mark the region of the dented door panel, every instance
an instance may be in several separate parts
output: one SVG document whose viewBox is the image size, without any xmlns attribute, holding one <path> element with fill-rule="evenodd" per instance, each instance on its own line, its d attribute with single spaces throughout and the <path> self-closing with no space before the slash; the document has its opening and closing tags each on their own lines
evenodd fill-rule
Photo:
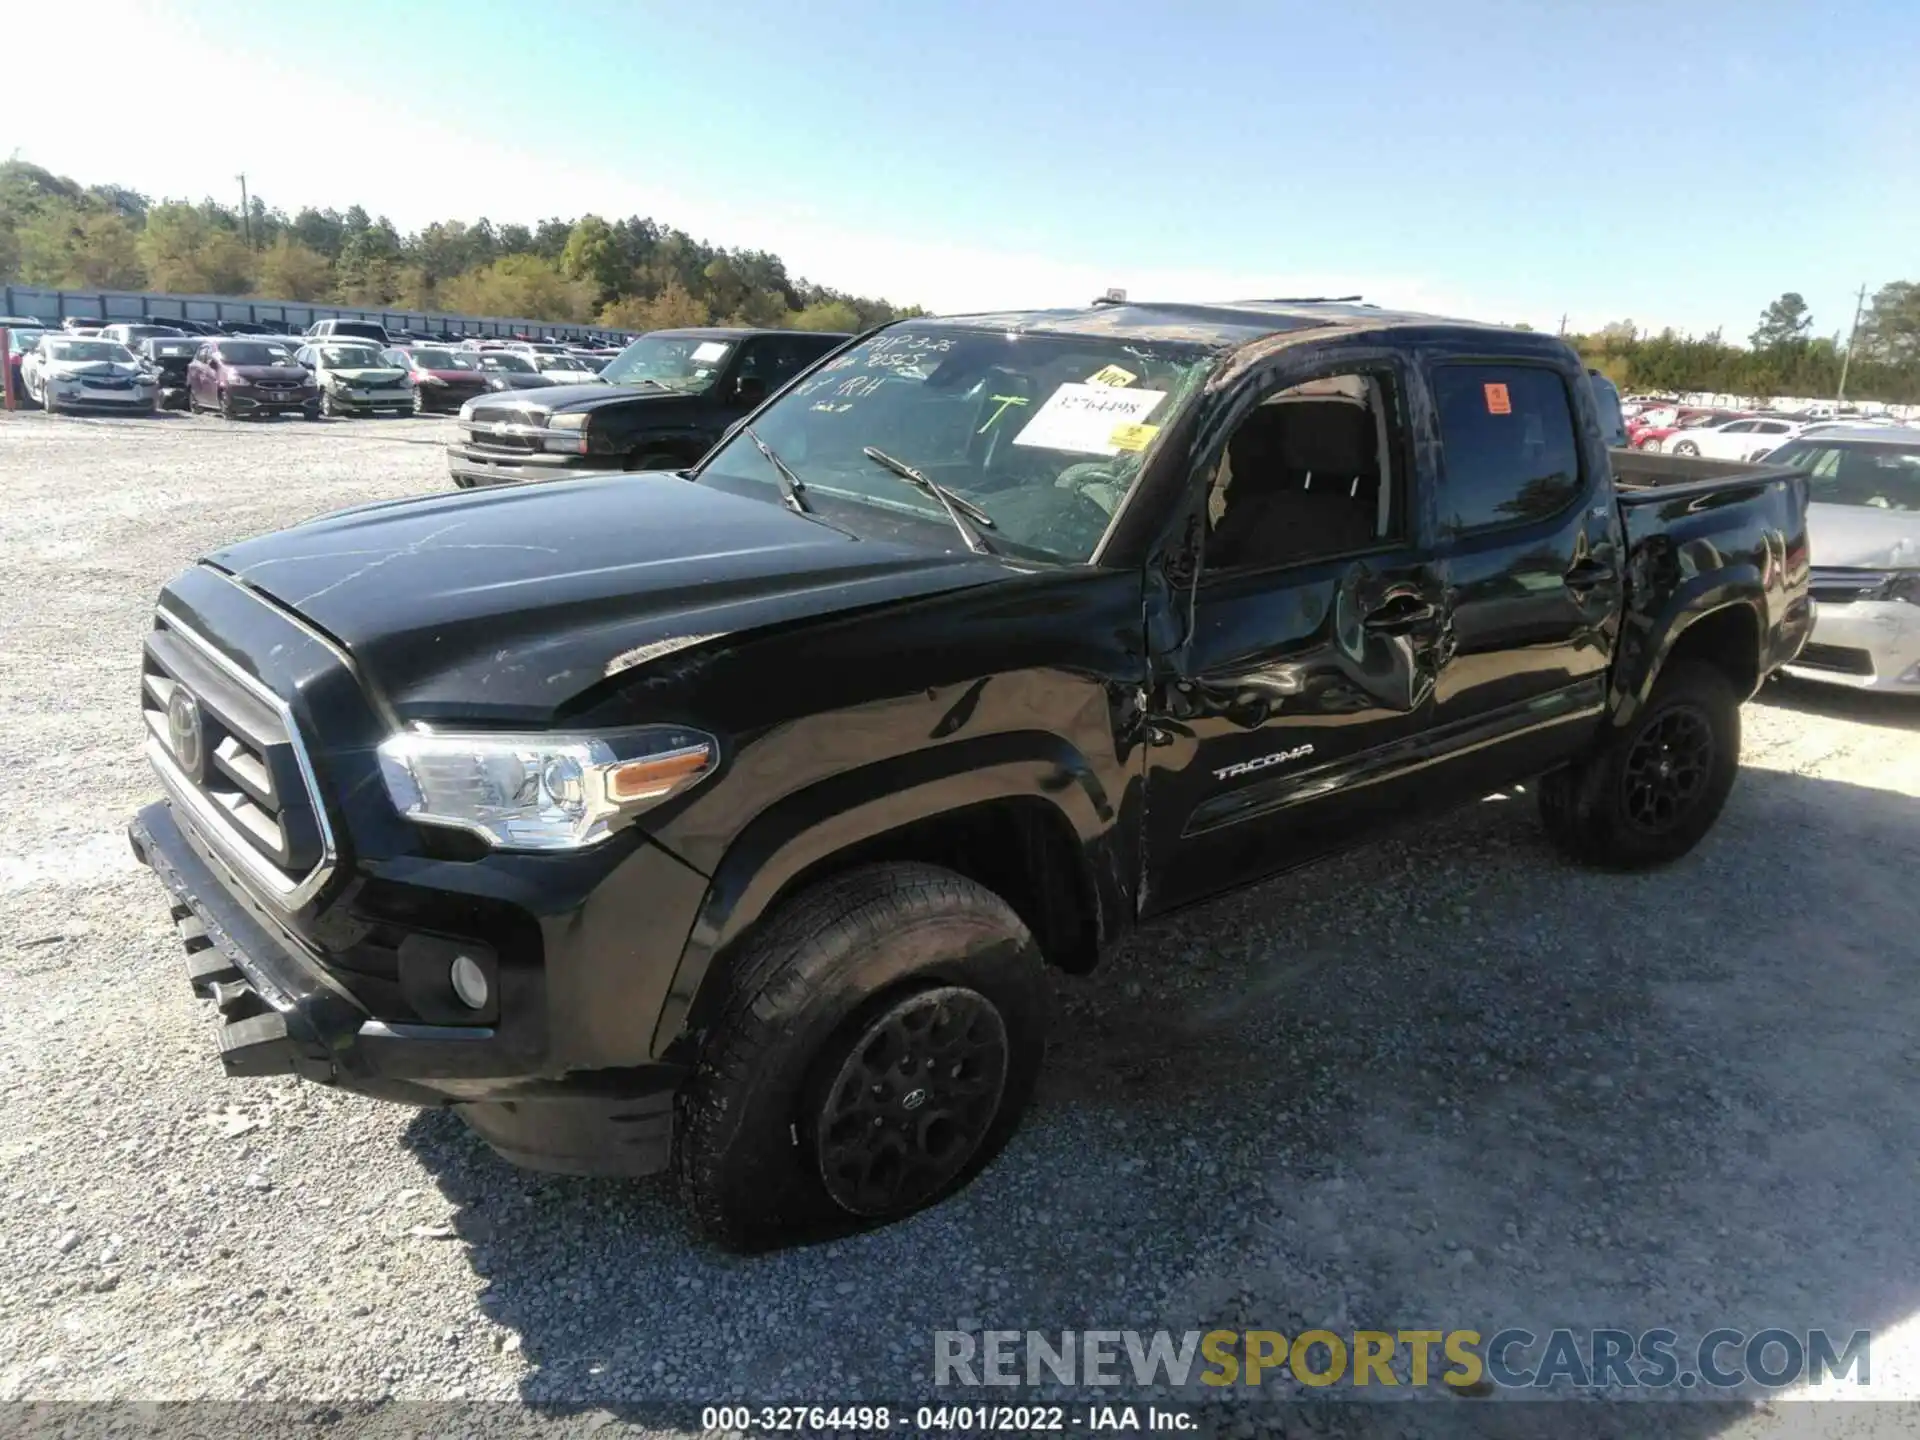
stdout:
<svg viewBox="0 0 1920 1440">
<path fill-rule="evenodd" d="M 1161 910 L 1303 862 L 1366 833 L 1369 813 L 1383 818 L 1407 802 L 1394 782 L 1415 764 L 1413 741 L 1429 722 L 1436 679 L 1449 645 L 1439 572 L 1411 550 L 1395 550 L 1272 571 L 1221 576 L 1200 585 L 1194 597 L 1191 639 L 1160 666 L 1150 704 L 1148 847 L 1154 862 L 1148 909 Z M 1337 826 L 1327 812 L 1336 798 L 1341 808 Z"/>
</svg>

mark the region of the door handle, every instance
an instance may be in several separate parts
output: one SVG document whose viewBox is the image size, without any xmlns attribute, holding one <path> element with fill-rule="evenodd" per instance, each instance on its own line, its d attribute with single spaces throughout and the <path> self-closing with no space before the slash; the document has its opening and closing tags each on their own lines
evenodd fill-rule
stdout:
<svg viewBox="0 0 1920 1440">
<path fill-rule="evenodd" d="M 1363 617 L 1361 626 L 1374 633 L 1395 634 L 1415 628 L 1434 619 L 1438 612 L 1435 605 L 1414 595 L 1402 594 L 1390 599 Z"/>
<path fill-rule="evenodd" d="M 1570 589 L 1577 590 L 1590 589 L 1612 578 L 1614 572 L 1610 566 L 1590 559 L 1583 559 L 1572 566 L 1564 575 L 1564 582 Z"/>
</svg>

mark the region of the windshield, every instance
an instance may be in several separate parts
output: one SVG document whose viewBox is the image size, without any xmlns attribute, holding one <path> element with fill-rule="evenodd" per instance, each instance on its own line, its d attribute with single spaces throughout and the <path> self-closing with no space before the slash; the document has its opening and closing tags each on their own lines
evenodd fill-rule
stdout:
<svg viewBox="0 0 1920 1440">
<path fill-rule="evenodd" d="M 348 346 L 323 346 L 320 352 L 325 365 L 331 368 L 356 369 L 394 368 L 385 362 L 380 353 L 372 348 Z"/>
<path fill-rule="evenodd" d="M 487 371 L 513 373 L 535 373 L 532 364 L 521 355 L 497 352 L 479 352 L 478 363 L 480 368 Z"/>
<path fill-rule="evenodd" d="M 1811 502 L 1868 507 L 1907 512 L 1920 512 L 1920 439 L 1912 443 L 1846 442 L 1812 438 L 1789 441 L 1766 457 L 1769 465 L 1784 465 L 1806 472 Z"/>
<path fill-rule="evenodd" d="M 414 350 L 412 354 L 413 363 L 419 368 L 432 371 L 444 370 L 475 371 L 480 367 L 472 355 L 443 350 Z"/>
<path fill-rule="evenodd" d="M 592 373 L 589 368 L 576 358 L 565 355 L 544 355 L 541 360 L 541 369 L 549 371 L 567 371 Z"/>
<path fill-rule="evenodd" d="M 600 372 L 602 378 L 616 384 L 632 385 L 649 384 L 686 393 L 702 393 L 714 384 L 735 345 L 731 340 L 694 336 L 655 335 L 644 336 L 632 343 Z"/>
<path fill-rule="evenodd" d="M 43 330 L 8 329 L 8 346 L 11 353 L 20 354 L 37 347 L 45 333 Z"/>
<path fill-rule="evenodd" d="M 133 355 L 126 347 L 113 342 L 94 340 L 58 340 L 50 339 L 42 343 L 42 351 L 48 361 L 135 363 Z"/>
<path fill-rule="evenodd" d="M 221 342 L 217 347 L 220 356 L 227 364 L 251 366 L 272 366 L 293 364 L 292 351 L 287 345 L 264 342 L 229 342 Z"/>
<path fill-rule="evenodd" d="M 994 548 L 1004 553 L 1080 564 L 1092 554 L 1119 504 L 1136 479 L 1147 447 L 1203 381 L 1213 355 L 1199 346 L 971 330 L 909 324 L 877 334 L 814 371 L 752 420 L 753 432 L 793 470 L 810 500 L 832 499 L 921 516 L 948 529 L 952 526 L 936 499 L 902 480 L 864 453 L 873 446 L 985 512 L 995 522 L 984 530 Z M 717 451 L 700 474 L 777 484 L 775 469 L 743 431 Z"/>
<path fill-rule="evenodd" d="M 178 336 L 185 333 L 176 327 L 152 325 L 130 325 L 126 327 L 127 337 L 131 340 L 157 337 Z"/>
</svg>

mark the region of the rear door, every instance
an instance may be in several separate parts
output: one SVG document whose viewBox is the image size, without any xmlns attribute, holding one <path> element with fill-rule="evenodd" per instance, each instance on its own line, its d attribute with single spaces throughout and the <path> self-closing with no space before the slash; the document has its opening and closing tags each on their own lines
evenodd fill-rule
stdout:
<svg viewBox="0 0 1920 1440">
<path fill-rule="evenodd" d="M 1437 799 L 1465 800 L 1553 766 L 1586 745 L 1601 717 L 1623 595 L 1620 523 L 1612 498 L 1611 474 L 1581 371 L 1544 358 L 1429 355 L 1423 371 L 1432 400 L 1428 412 L 1438 469 L 1434 494 L 1435 544 L 1444 575 L 1450 631 L 1436 682 L 1431 731 L 1423 738 Z"/>
<path fill-rule="evenodd" d="M 741 346 L 729 373 L 715 386 L 718 402 L 710 432 L 704 438 L 706 445 L 716 444 L 728 426 L 748 413 L 827 350 L 839 344 L 843 337 L 802 334 L 776 334 L 749 337 Z"/>
</svg>

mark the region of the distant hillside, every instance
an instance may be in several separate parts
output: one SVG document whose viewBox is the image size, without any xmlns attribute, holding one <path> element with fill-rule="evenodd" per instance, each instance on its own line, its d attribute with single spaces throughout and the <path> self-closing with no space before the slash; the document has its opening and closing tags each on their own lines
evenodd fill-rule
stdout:
<svg viewBox="0 0 1920 1440">
<path fill-rule="evenodd" d="M 385 216 L 370 217 L 363 207 L 285 212 L 253 197 L 250 216 L 215 201 L 159 201 L 117 185 L 85 185 L 16 159 L 0 164 L 0 279 L 55 288 L 151 290 L 275 298 L 383 308 L 505 315 L 641 330 L 691 324 L 732 323 L 852 331 L 918 311 L 793 279 L 779 256 L 763 251 L 717 247 L 647 217 L 548 219 L 533 227 L 451 219 L 402 236 Z"/>
</svg>

